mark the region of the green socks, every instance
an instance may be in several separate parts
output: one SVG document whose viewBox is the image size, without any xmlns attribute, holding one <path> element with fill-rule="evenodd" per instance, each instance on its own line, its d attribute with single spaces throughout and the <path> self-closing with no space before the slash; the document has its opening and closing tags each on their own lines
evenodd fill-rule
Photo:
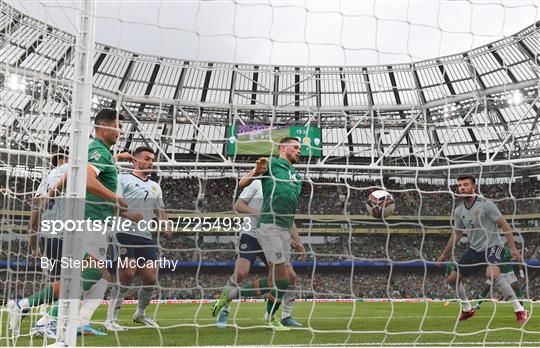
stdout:
<svg viewBox="0 0 540 348">
<path fill-rule="evenodd" d="M 59 283 L 55 283 L 48 286 L 42 290 L 28 297 L 28 302 L 31 307 L 38 306 L 44 303 L 50 303 L 54 302 L 54 300 L 58 299 L 59 291 Z"/>
<path fill-rule="evenodd" d="M 276 313 L 280 306 L 282 300 L 285 293 L 284 291 L 288 288 L 290 282 L 287 278 L 283 280 L 275 280 L 275 284 L 279 291 L 278 290 L 277 294 L 275 289 L 271 289 L 268 295 L 267 306 L 267 312 L 271 317 Z"/>
<path fill-rule="evenodd" d="M 82 281 L 82 285 L 83 291 L 86 291 L 101 279 L 103 275 L 101 270 L 97 269 L 86 269 L 81 272 Z"/>
<path fill-rule="evenodd" d="M 270 291 L 268 283 L 268 279 L 265 277 L 261 278 L 256 278 L 250 283 L 243 287 L 242 286 L 241 292 L 241 296 L 244 297 L 257 297 Z"/>
<path fill-rule="evenodd" d="M 284 291 L 288 290 L 289 283 L 289 279 L 280 280 L 276 280 L 275 284 L 279 291 L 277 291 L 269 286 L 267 278 L 263 277 L 264 278 L 256 278 L 250 283 L 246 285 L 241 288 L 241 297 L 257 297 L 263 294 L 267 294 L 267 314 L 273 315 L 279 308 L 284 295 Z M 237 298 L 235 294 L 233 298 Z"/>
<path fill-rule="evenodd" d="M 58 315 L 58 303 L 55 303 L 53 307 L 48 311 L 48 314 L 52 317 L 56 318 Z"/>
</svg>

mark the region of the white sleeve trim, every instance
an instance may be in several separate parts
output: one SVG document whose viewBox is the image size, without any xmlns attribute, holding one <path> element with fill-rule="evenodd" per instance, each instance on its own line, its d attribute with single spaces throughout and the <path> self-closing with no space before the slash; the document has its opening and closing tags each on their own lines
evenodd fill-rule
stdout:
<svg viewBox="0 0 540 348">
<path fill-rule="evenodd" d="M 90 164 L 88 164 L 89 167 L 93 169 L 96 174 L 97 177 L 100 173 L 100 170 L 95 167 L 94 165 Z"/>
</svg>

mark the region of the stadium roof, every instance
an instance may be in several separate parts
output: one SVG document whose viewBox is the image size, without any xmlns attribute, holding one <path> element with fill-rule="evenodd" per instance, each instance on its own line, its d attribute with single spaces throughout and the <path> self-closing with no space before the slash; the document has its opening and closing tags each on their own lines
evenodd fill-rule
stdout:
<svg viewBox="0 0 540 348">
<path fill-rule="evenodd" d="M 180 168 L 198 159 L 197 165 L 220 168 L 231 165 L 225 155 L 226 127 L 230 124 L 307 124 L 322 127 L 323 157 L 313 168 L 320 170 L 337 170 L 345 164 L 360 171 L 373 164 L 390 168 L 402 166 L 425 167 L 453 165 L 466 167 L 486 159 L 514 161 L 525 175 L 539 173 L 538 159 L 540 144 L 538 97 L 540 37 L 540 21 L 511 36 L 460 54 L 407 64 L 349 67 L 247 65 L 183 60 L 139 54 L 100 44 L 96 45 L 94 60 L 94 107 L 117 106 L 125 111 L 132 121 L 124 124 L 125 135 L 119 144 L 121 148 L 132 149 L 141 144 L 159 145 L 163 160 L 174 158 L 162 167 Z M 32 18 L 2 2 L 0 6 L 0 83 L 0 137 L 7 147 L 40 152 L 48 142 L 67 145 L 70 126 L 69 107 L 73 71 L 74 39 L 72 35 Z M 508 175 L 508 167 L 503 166 L 492 175 Z M 250 159 L 237 157 L 236 164 Z M 17 157 L 14 161 L 32 163 Z M 4 150 L 2 162 L 8 161 Z"/>
<path fill-rule="evenodd" d="M 539 18 L 539 4 L 529 0 L 476 0 L 462 1 L 446 0 L 432 1 L 410 0 L 393 1 L 379 0 L 341 0 L 337 1 L 299 0 L 141 1 L 111 1 L 95 2 L 95 39 L 105 45 L 143 54 L 193 60 L 253 64 L 346 66 L 406 63 L 463 52 L 513 34 L 522 29 L 525 23 L 535 23 Z M 29 15 L 70 33 L 76 33 L 76 19 L 83 2 L 72 0 L 50 0 L 44 1 L 4 0 L 9 4 Z"/>
</svg>

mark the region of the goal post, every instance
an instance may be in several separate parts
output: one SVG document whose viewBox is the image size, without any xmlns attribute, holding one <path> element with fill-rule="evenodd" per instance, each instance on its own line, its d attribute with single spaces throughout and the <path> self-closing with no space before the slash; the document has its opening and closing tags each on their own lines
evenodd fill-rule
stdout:
<svg viewBox="0 0 540 348">
<path fill-rule="evenodd" d="M 65 216 L 66 220 L 81 221 L 85 219 L 85 210 L 89 138 L 90 134 L 93 80 L 93 73 L 92 69 L 95 46 L 95 0 L 85 0 L 81 3 L 81 7 L 77 22 L 77 35 L 75 43 L 73 85 L 73 91 L 71 103 L 71 127 L 69 147 L 70 151 L 69 160 L 70 166 L 64 200 L 66 204 Z M 57 342 L 69 346 L 76 346 L 79 323 L 79 306 L 82 293 L 82 286 L 81 269 L 73 267 L 69 267 L 62 270 L 60 283 L 59 306 L 57 332 Z M 70 232 L 66 230 L 63 239 L 63 245 L 62 256 L 74 260 L 82 260 L 84 239 L 89 237 L 85 233 L 75 230 Z"/>
</svg>

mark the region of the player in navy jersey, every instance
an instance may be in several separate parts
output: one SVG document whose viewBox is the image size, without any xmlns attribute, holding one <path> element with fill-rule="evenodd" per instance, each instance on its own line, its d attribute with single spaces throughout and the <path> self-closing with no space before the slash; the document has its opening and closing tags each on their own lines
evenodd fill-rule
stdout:
<svg viewBox="0 0 540 348">
<path fill-rule="evenodd" d="M 447 283 L 455 288 L 462 305 L 462 312 L 458 320 L 466 320 L 475 315 L 475 310 L 468 300 L 465 289 L 462 283 L 462 279 L 481 269 L 485 269 L 485 276 L 511 303 L 514 309 L 516 320 L 519 324 L 524 324 L 528 318 L 528 311 L 523 308 L 507 279 L 501 274 L 500 265 L 503 261 L 504 242 L 498 230 L 500 228 L 506 236 L 510 253 L 516 262 L 521 262 L 522 258 L 516 247 L 510 226 L 497 207 L 491 200 L 477 195 L 476 179 L 469 175 L 464 175 L 457 178 L 458 194 L 464 201 L 455 208 L 453 216 L 454 222 L 454 231 L 438 260 L 441 263 L 447 260 L 453 249 L 462 237 L 464 230 L 468 235 L 469 249 L 462 255 L 454 269 L 447 278 Z"/>
<path fill-rule="evenodd" d="M 120 229 L 116 231 L 114 241 L 112 245 L 114 252 L 113 261 L 117 262 L 117 280 L 112 289 L 110 299 L 105 327 L 111 331 L 122 331 L 126 329 L 118 324 L 118 315 L 126 293 L 136 275 L 142 279 L 142 285 L 138 291 L 138 306 L 133 318 L 134 322 L 150 327 L 157 327 L 157 323 L 145 315 L 146 308 L 150 302 L 157 279 L 157 267 L 136 267 L 134 262 L 127 262 L 131 260 L 138 260 L 139 264 L 146 264 L 146 261 L 155 261 L 157 257 L 157 246 L 152 237 L 152 232 L 148 223 L 156 217 L 166 236 L 170 236 L 172 230 L 170 225 L 166 223 L 168 219 L 164 209 L 163 195 L 160 185 L 156 182 L 149 179 L 152 169 L 155 156 L 153 149 L 146 147 L 139 147 L 134 151 L 133 172 L 119 175 L 119 181 L 117 193 L 126 200 L 128 210 L 120 214 Z"/>
</svg>

